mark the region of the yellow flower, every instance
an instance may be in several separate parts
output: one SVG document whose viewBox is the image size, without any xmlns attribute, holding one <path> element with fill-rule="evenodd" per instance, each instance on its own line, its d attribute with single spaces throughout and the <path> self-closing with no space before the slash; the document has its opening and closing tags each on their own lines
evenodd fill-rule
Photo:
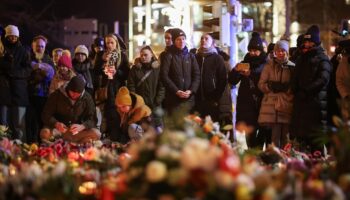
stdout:
<svg viewBox="0 0 350 200">
<path fill-rule="evenodd" d="M 165 178 L 167 174 L 167 169 L 166 165 L 162 162 L 158 161 L 154 160 L 156 161 L 152 161 L 147 165 L 146 170 L 146 176 L 147 180 L 153 183 L 159 182 L 165 179 Z"/>
</svg>

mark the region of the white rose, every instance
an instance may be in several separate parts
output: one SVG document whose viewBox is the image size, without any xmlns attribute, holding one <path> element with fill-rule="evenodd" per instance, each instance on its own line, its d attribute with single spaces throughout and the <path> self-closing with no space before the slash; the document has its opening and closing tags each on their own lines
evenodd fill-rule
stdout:
<svg viewBox="0 0 350 200">
<path fill-rule="evenodd" d="M 146 170 L 146 177 L 148 181 L 154 183 L 159 182 L 165 179 L 165 178 L 167 174 L 167 168 L 165 164 L 159 161 L 152 161 L 147 165 Z"/>
<path fill-rule="evenodd" d="M 181 154 L 181 162 L 184 167 L 189 170 L 198 168 L 203 169 L 207 171 L 210 171 L 214 169 L 217 163 L 217 158 L 219 157 L 220 153 L 220 149 L 215 146 L 210 145 L 208 140 L 197 138 L 192 138 L 186 145 L 183 149 L 182 153 Z"/>
</svg>

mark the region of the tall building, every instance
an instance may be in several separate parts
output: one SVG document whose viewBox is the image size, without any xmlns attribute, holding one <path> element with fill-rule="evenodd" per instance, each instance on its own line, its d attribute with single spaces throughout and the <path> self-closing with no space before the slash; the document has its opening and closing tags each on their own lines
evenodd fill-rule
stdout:
<svg viewBox="0 0 350 200">
<path fill-rule="evenodd" d="M 166 29 L 173 27 L 182 28 L 188 36 L 187 40 L 189 47 L 197 47 L 199 43 L 200 37 L 204 32 L 212 32 L 214 28 L 208 27 L 203 25 L 203 21 L 213 16 L 208 13 L 205 7 L 216 2 L 222 2 L 222 9 L 229 9 L 226 1 L 200 0 L 129 0 L 129 56 L 131 59 L 137 56 L 139 47 L 145 45 L 152 45 L 156 52 L 161 52 L 164 48 L 164 43 L 163 34 Z M 251 18 L 254 22 L 254 31 L 259 31 L 268 42 L 278 39 L 285 34 L 286 18 L 286 7 L 284 1 L 278 0 L 268 0 L 264 1 L 260 0 L 241 0 L 242 5 L 241 9 L 243 18 Z M 248 32 L 242 32 L 237 35 L 238 43 L 245 42 L 249 37 Z M 240 50 L 245 51 L 244 45 L 238 45 L 243 47 Z M 239 26 L 242 24 L 236 24 Z"/>
</svg>

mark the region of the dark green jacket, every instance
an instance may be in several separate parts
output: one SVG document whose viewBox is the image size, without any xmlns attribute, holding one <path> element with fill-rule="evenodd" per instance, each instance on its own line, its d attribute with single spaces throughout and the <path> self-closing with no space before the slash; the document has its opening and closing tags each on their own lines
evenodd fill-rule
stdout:
<svg viewBox="0 0 350 200">
<path fill-rule="evenodd" d="M 54 128 L 56 122 L 60 122 L 66 124 L 64 125 L 69 126 L 72 124 L 83 124 L 87 128 L 94 128 L 96 123 L 95 122 L 95 106 L 92 98 L 88 92 L 84 91 L 81 97 L 74 103 L 71 100 L 67 95 L 65 88 L 66 84 L 64 86 L 58 89 L 53 93 L 49 97 L 46 103 L 42 113 L 42 119 L 45 126 L 50 128 Z"/>
</svg>

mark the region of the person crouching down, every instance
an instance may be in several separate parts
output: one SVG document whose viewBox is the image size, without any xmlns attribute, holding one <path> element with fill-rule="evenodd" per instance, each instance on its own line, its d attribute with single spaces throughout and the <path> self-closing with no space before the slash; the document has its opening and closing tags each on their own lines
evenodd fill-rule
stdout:
<svg viewBox="0 0 350 200">
<path fill-rule="evenodd" d="M 44 108 L 42 115 L 44 126 L 40 133 L 41 140 L 48 140 L 53 136 L 62 136 L 63 139 L 70 142 L 81 143 L 85 143 L 100 139 L 101 134 L 99 130 L 95 128 L 95 108 L 93 100 L 91 96 L 88 92 L 85 92 L 85 82 L 79 76 L 75 76 L 65 85 L 64 85 L 50 95 Z"/>
<path fill-rule="evenodd" d="M 151 111 L 149 107 L 145 104 L 143 98 L 135 93 L 129 92 L 128 88 L 124 86 L 119 89 L 116 97 L 115 102 L 116 107 L 121 119 L 120 125 L 123 131 L 123 135 L 126 132 L 131 141 L 138 140 L 142 137 L 143 133 L 144 133 L 150 129 L 151 115 Z"/>
</svg>

